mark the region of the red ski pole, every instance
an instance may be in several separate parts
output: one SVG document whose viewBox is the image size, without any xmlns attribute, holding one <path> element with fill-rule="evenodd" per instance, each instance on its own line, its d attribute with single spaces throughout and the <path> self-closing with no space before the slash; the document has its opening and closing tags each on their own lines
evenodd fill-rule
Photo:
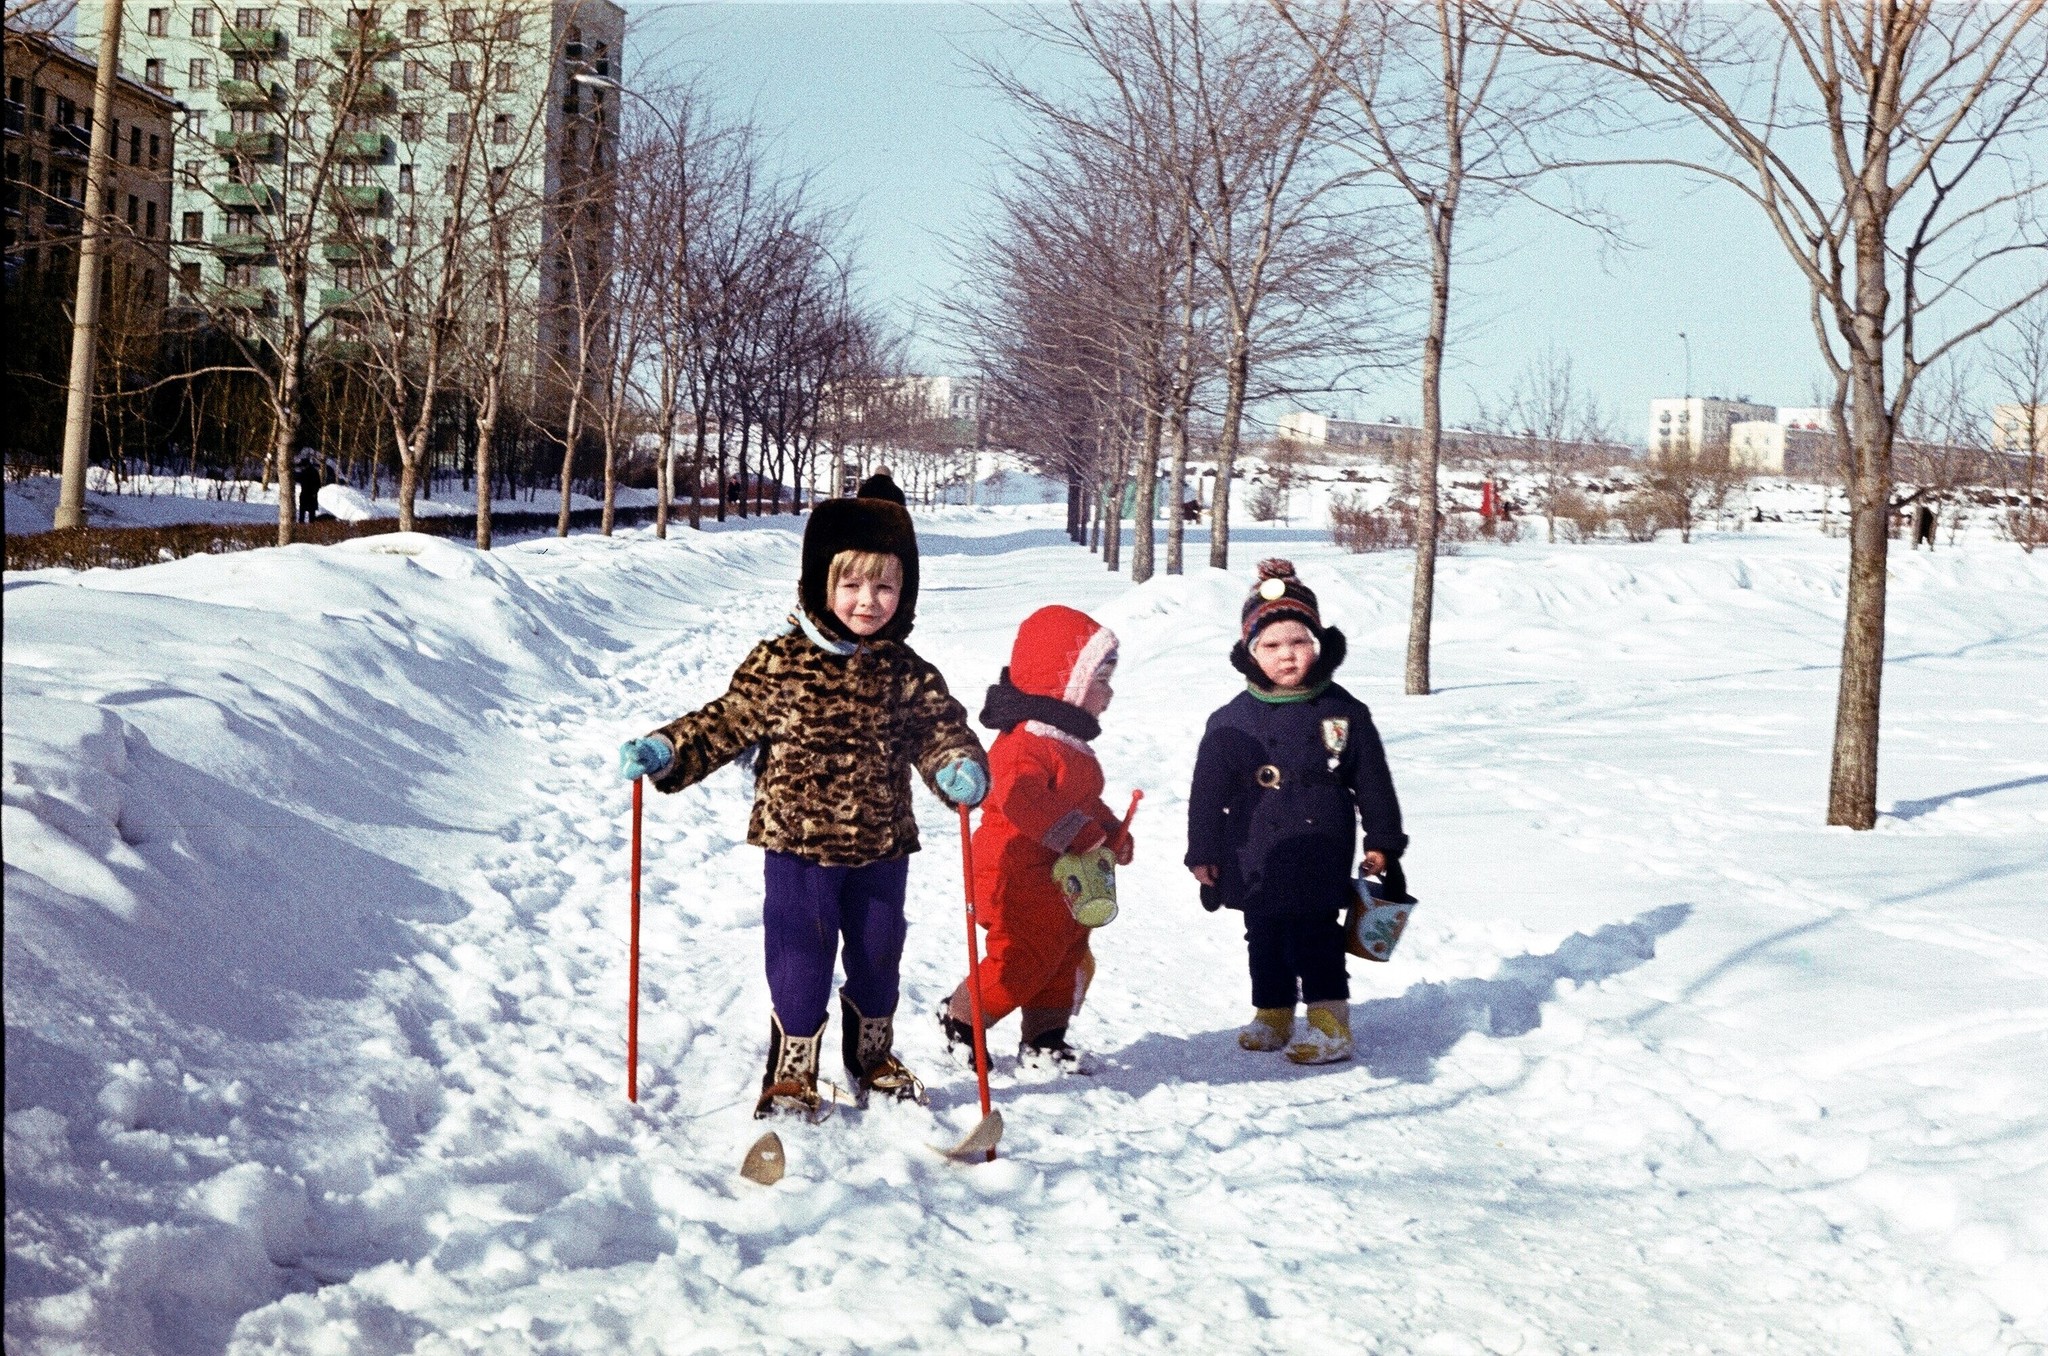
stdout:
<svg viewBox="0 0 2048 1356">
<path fill-rule="evenodd" d="M 958 807 L 962 838 L 963 875 L 965 886 L 965 912 L 969 960 L 969 992 L 981 1113 L 986 1120 L 991 1110 L 980 974 L 970 821 L 968 807 L 962 805 Z M 985 1161 L 995 1161 L 996 1151 L 992 1145 L 986 1152 Z"/>
<path fill-rule="evenodd" d="M 631 889 L 629 951 L 629 999 L 627 1023 L 627 1094 L 630 1101 L 637 1103 L 637 1039 L 639 971 L 641 840 L 644 777 L 633 781 L 631 836 Z"/>
<path fill-rule="evenodd" d="M 1134 789 L 1127 811 L 1120 824 L 1116 842 L 1112 844 L 1113 849 L 1129 839 L 1129 829 L 1139 804 L 1142 800 L 1144 794 L 1141 789 Z"/>
</svg>

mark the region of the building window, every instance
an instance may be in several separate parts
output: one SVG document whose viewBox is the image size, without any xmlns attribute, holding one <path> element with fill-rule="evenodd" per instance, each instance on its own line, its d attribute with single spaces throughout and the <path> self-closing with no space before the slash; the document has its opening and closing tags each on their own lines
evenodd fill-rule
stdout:
<svg viewBox="0 0 2048 1356">
<path fill-rule="evenodd" d="M 401 137 L 408 142 L 417 142 L 423 138 L 423 115 L 416 111 L 409 111 L 401 114 Z"/>
<path fill-rule="evenodd" d="M 520 16 L 516 13 L 503 13 L 496 19 L 495 30 L 497 38 L 504 41 L 516 41 L 520 33 Z"/>
<path fill-rule="evenodd" d="M 417 39 L 425 37 L 426 10 L 418 8 L 407 9 L 405 24 L 405 36 L 412 39 Z"/>
<path fill-rule="evenodd" d="M 310 186 L 312 166 L 303 162 L 297 162 L 290 166 L 288 174 L 288 183 L 291 190 L 304 191 Z"/>
<path fill-rule="evenodd" d="M 178 276 L 181 292 L 188 296 L 198 294 L 202 284 L 201 266 L 197 261 L 180 264 Z"/>
<path fill-rule="evenodd" d="M 292 125 L 292 132 L 294 137 L 302 141 L 311 139 L 313 135 L 313 114 L 309 111 L 298 111 L 293 114 Z"/>
<path fill-rule="evenodd" d="M 497 91 L 507 93 L 517 91 L 517 72 L 515 67 L 508 62 L 500 62 L 495 69 L 495 87 Z"/>
<path fill-rule="evenodd" d="M 204 239 L 204 213 L 195 211 L 188 211 L 182 215 L 181 237 L 184 242 L 198 242 Z"/>
<path fill-rule="evenodd" d="M 454 61 L 450 67 L 450 87 L 457 91 L 468 91 L 473 87 L 471 62 L 463 61 Z"/>
<path fill-rule="evenodd" d="M 212 10 L 203 5 L 193 11 L 190 27 L 191 36 L 198 38 L 213 37 L 215 29 L 215 16 Z"/>
<path fill-rule="evenodd" d="M 244 29 L 263 29 L 270 27 L 271 11 L 266 8 L 238 8 L 236 12 L 236 27 Z"/>
<path fill-rule="evenodd" d="M 196 188 L 200 186 L 202 182 L 203 165 L 201 161 L 193 160 L 185 162 L 182 171 L 182 178 L 186 186 Z"/>
<path fill-rule="evenodd" d="M 161 138 L 156 134 L 151 134 L 148 139 L 148 166 L 153 169 L 158 166 L 161 155 Z"/>
<path fill-rule="evenodd" d="M 145 235 L 152 240 L 157 236 L 158 206 L 157 201 L 151 200 L 146 203 L 146 214 Z"/>
<path fill-rule="evenodd" d="M 152 87 L 161 89 L 166 87 L 165 61 L 159 58 L 145 60 L 145 82 Z"/>
<path fill-rule="evenodd" d="M 129 139 L 129 165 L 134 166 L 140 166 L 142 157 L 142 130 L 138 127 L 131 127 Z"/>
<path fill-rule="evenodd" d="M 513 140 L 513 121 L 510 114 L 500 114 L 493 116 L 492 140 L 495 145 L 511 145 Z"/>
<path fill-rule="evenodd" d="M 299 37 L 318 37 L 320 29 L 320 17 L 317 9 L 301 7 L 298 11 L 297 30 Z"/>
<path fill-rule="evenodd" d="M 168 11 L 163 8 L 153 8 L 148 11 L 146 32 L 149 37 L 162 37 L 167 36 L 167 19 Z"/>
<path fill-rule="evenodd" d="M 195 90 L 202 90 L 210 88 L 212 84 L 212 62 L 207 58 L 192 58 L 188 66 L 188 88 Z"/>
<path fill-rule="evenodd" d="M 401 219 L 399 223 L 399 243 L 410 246 L 417 244 L 418 231 L 416 218 L 409 216 Z"/>
<path fill-rule="evenodd" d="M 447 115 L 446 128 L 447 141 L 459 143 L 467 138 L 469 125 L 467 113 L 452 112 Z"/>
<path fill-rule="evenodd" d="M 408 163 L 399 165 L 398 180 L 398 190 L 402 193 L 411 193 L 415 191 L 415 183 L 414 166 Z"/>
<path fill-rule="evenodd" d="M 269 125 L 270 114 L 265 110 L 255 109 L 237 109 L 230 111 L 230 129 L 235 132 L 262 132 L 270 130 Z"/>
<path fill-rule="evenodd" d="M 126 221 L 132 232 L 140 223 L 140 200 L 135 194 L 128 194 L 127 199 Z"/>
<path fill-rule="evenodd" d="M 459 9 L 454 12 L 453 21 L 454 36 L 460 39 L 471 39 L 477 36 L 476 12 L 474 9 Z"/>
<path fill-rule="evenodd" d="M 408 60 L 403 63 L 402 78 L 403 88 L 410 90 L 420 90 L 425 88 L 425 67 L 423 62 L 416 60 Z"/>
<path fill-rule="evenodd" d="M 238 57 L 233 60 L 233 78 L 240 81 L 259 82 L 262 78 L 262 64 L 256 60 Z"/>
<path fill-rule="evenodd" d="M 299 58 L 294 62 L 294 80 L 299 89 L 310 89 L 316 84 L 319 76 L 319 65 L 315 59 Z"/>
<path fill-rule="evenodd" d="M 443 192 L 446 196 L 455 196 L 458 188 L 458 177 L 456 167 L 450 164 L 444 169 Z"/>
<path fill-rule="evenodd" d="M 260 278 L 258 266 L 246 263 L 228 264 L 224 270 L 226 283 L 231 287 L 242 288 L 252 288 L 258 285 Z"/>
</svg>

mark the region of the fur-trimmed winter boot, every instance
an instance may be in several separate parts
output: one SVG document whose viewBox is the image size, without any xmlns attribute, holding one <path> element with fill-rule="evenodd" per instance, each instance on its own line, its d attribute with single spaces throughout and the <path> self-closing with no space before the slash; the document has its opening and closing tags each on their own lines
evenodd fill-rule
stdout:
<svg viewBox="0 0 2048 1356">
<path fill-rule="evenodd" d="M 891 1100 L 923 1102 L 924 1086 L 893 1053 L 893 1016 L 871 1017 L 862 1014 L 842 988 L 840 995 L 842 1011 L 842 1060 L 854 1088 L 857 1103 L 864 1106 L 872 1093 Z"/>
<path fill-rule="evenodd" d="M 1293 1034 L 1294 1009 L 1284 1008 L 1256 1008 L 1253 1020 L 1240 1028 L 1237 1039 L 1241 1048 L 1249 1051 L 1272 1052 L 1286 1048 Z"/>
<path fill-rule="evenodd" d="M 1017 1050 L 1020 1070 L 1072 1074 L 1085 1074 L 1090 1072 L 1080 1053 L 1066 1042 L 1066 1025 L 1041 1031 L 1021 1042 Z"/>
<path fill-rule="evenodd" d="M 946 1053 L 951 1058 L 964 1061 L 970 1065 L 974 1063 L 974 1038 L 972 1025 L 953 1016 L 950 1002 L 939 1006 L 936 1015 L 946 1043 Z"/>
<path fill-rule="evenodd" d="M 793 1036 L 786 1033 L 778 1015 L 771 1014 L 771 1039 L 761 1092 L 754 1113 L 756 1119 L 785 1115 L 798 1115 L 815 1120 L 821 1107 L 817 1089 L 819 1054 L 825 1023 L 821 1021 L 816 1031 L 807 1036 Z"/>
<path fill-rule="evenodd" d="M 1353 1041 L 1350 1029 L 1348 1001 L 1310 1003 L 1307 1007 L 1302 1036 L 1286 1047 L 1286 1059 L 1297 1064 L 1310 1065 L 1347 1061 L 1353 1056 Z"/>
</svg>

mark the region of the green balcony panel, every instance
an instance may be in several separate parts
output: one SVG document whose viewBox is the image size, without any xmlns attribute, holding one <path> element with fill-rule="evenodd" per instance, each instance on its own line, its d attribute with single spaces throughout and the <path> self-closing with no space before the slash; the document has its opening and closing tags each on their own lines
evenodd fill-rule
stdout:
<svg viewBox="0 0 2048 1356">
<path fill-rule="evenodd" d="M 398 35 L 391 30 L 378 28 L 360 28 L 351 26 L 334 29 L 330 39 L 332 50 L 339 55 L 349 55 L 361 50 L 374 58 L 386 56 L 396 51 L 399 45 Z"/>
<path fill-rule="evenodd" d="M 391 145 L 390 139 L 380 132 L 342 132 L 336 140 L 335 153 L 338 158 L 346 160 L 376 161 L 384 158 Z"/>
<path fill-rule="evenodd" d="M 358 240 L 329 240 L 322 243 L 323 256 L 328 262 L 338 264 L 361 264 L 380 265 L 387 261 L 389 254 L 389 242 L 382 238 L 370 238 Z"/>
<path fill-rule="evenodd" d="M 360 308 L 364 294 L 358 289 L 330 287 L 321 289 L 319 296 L 322 308 L 326 311 L 352 311 Z"/>
<path fill-rule="evenodd" d="M 372 354 L 371 346 L 367 341 L 356 339 L 336 339 L 328 342 L 324 347 L 325 355 L 333 361 L 347 363 L 368 361 Z"/>
<path fill-rule="evenodd" d="M 338 209 L 358 213 L 373 213 L 382 211 L 388 203 L 388 196 L 383 188 L 377 185 L 336 185 L 333 189 L 334 202 Z"/>
<path fill-rule="evenodd" d="M 221 103 L 231 108 L 269 108 L 281 98 L 282 90 L 274 85 L 265 85 L 259 82 L 235 79 L 222 79 L 216 84 Z"/>
<path fill-rule="evenodd" d="M 211 237 L 210 243 L 215 252 L 223 256 L 238 258 L 253 258 L 267 255 L 271 250 L 271 243 L 266 235 L 258 234 L 218 233 Z"/>
<path fill-rule="evenodd" d="M 275 155 L 279 150 L 280 138 L 278 133 L 270 131 L 242 131 L 224 130 L 215 132 L 214 142 L 218 151 L 223 155 L 253 158 L 261 158 Z"/>
<path fill-rule="evenodd" d="M 221 39 L 221 49 L 226 55 L 244 57 L 257 57 L 274 55 L 283 47 L 283 31 L 279 28 L 244 28 L 228 26 L 223 28 Z"/>
<path fill-rule="evenodd" d="M 268 184 L 251 184 L 225 183 L 217 186 L 215 191 L 218 202 L 226 208 L 268 210 L 277 208 L 281 201 L 281 196 L 278 189 Z"/>
<path fill-rule="evenodd" d="M 215 290 L 213 297 L 216 304 L 224 308 L 249 311 L 268 312 L 273 304 L 273 295 L 270 290 L 257 287 L 223 287 Z"/>
<path fill-rule="evenodd" d="M 363 80 L 352 89 L 344 82 L 337 82 L 329 88 L 331 101 L 353 110 L 371 110 L 388 109 L 395 103 L 396 91 L 388 82 L 377 80 Z"/>
</svg>

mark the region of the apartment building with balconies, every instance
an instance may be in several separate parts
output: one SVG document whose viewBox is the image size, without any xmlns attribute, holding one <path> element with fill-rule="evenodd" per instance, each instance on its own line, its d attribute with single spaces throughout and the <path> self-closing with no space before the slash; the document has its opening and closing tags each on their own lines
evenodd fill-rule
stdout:
<svg viewBox="0 0 2048 1356">
<path fill-rule="evenodd" d="M 1776 407 L 1739 398 L 1730 399 L 1717 396 L 1661 398 L 1650 401 L 1648 437 L 1648 450 L 1652 458 L 1675 454 L 1694 458 L 1703 455 L 1724 457 L 1729 453 L 1731 429 L 1735 424 L 1748 421 L 1776 421 Z"/>
<path fill-rule="evenodd" d="M 4 185 L 0 190 L 0 245 L 4 245 L 6 287 L 11 300 L 23 292 L 70 297 L 74 284 L 92 126 L 97 62 L 61 38 L 11 32 L 5 35 Z M 107 296 L 113 301 L 161 313 L 166 293 L 165 245 L 172 217 L 171 169 L 178 109 L 171 97 L 125 77 L 116 82 L 111 133 L 111 174 L 106 188 Z"/>
<path fill-rule="evenodd" d="M 619 67 L 625 14 L 612 0 L 549 0 L 491 5 L 472 0 L 398 0 L 392 4 L 219 4 L 204 0 L 142 0 L 127 11 L 123 65 L 184 110 L 168 217 L 179 299 L 221 324 L 276 316 L 303 286 L 318 345 L 358 346 L 387 340 L 393 308 L 406 307 L 449 250 L 461 250 L 468 277 L 504 274 L 504 288 L 470 288 L 465 303 L 507 295 L 524 343 L 513 376 L 536 377 L 578 330 L 564 300 L 609 245 L 611 163 L 620 120 Z M 96 41 L 97 6 L 79 11 L 80 42 Z"/>
</svg>

